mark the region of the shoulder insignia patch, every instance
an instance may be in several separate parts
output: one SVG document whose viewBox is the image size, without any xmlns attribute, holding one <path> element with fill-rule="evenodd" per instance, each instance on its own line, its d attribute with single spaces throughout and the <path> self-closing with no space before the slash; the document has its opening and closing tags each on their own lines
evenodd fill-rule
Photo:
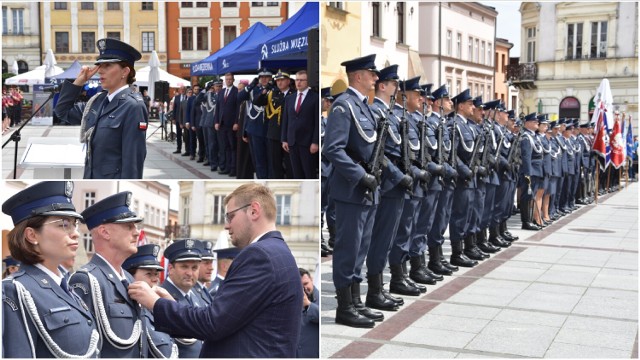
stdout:
<svg viewBox="0 0 640 360">
<path fill-rule="evenodd" d="M 84 284 L 80 283 L 74 283 L 69 285 L 74 289 L 81 289 L 83 293 L 83 294 L 87 295 L 89 294 L 89 290 L 86 288 Z"/>
<path fill-rule="evenodd" d="M 3 296 L 3 301 L 8 305 L 9 305 L 14 312 L 18 310 L 18 307 L 14 300 L 6 296 Z"/>
<path fill-rule="evenodd" d="M 332 112 L 341 111 L 339 112 L 344 113 L 346 112 L 344 108 L 342 106 L 338 105 L 339 106 L 335 106 L 332 108 Z"/>
</svg>

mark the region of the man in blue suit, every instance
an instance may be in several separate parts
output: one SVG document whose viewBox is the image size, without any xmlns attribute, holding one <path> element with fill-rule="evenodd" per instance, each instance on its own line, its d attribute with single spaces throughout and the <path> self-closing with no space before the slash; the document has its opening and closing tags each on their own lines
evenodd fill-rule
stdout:
<svg viewBox="0 0 640 360">
<path fill-rule="evenodd" d="M 240 101 L 238 101 L 238 89 L 234 85 L 234 75 L 230 73 L 224 74 L 225 88 L 218 93 L 218 97 L 214 120 L 215 128 L 219 133 L 219 138 L 223 144 L 225 156 L 225 164 L 220 164 L 220 169 L 219 173 L 225 175 L 232 177 L 236 177 L 236 137 L 234 132 L 238 130 L 238 125 L 237 120 Z"/>
<path fill-rule="evenodd" d="M 303 298 L 298 267 L 292 254 L 275 225 L 276 213 L 275 197 L 268 187 L 255 183 L 248 183 L 239 187 L 225 198 L 226 214 L 226 229 L 229 233 L 232 244 L 242 250 L 234 260 L 224 281 L 221 285 L 211 306 L 194 308 L 161 297 L 144 282 L 137 282 L 130 286 L 130 295 L 146 308 L 153 309 L 156 329 L 180 337 L 193 337 L 205 340 L 200 356 L 205 358 L 220 357 L 264 358 L 269 357 L 295 357 L 301 321 Z"/>
<path fill-rule="evenodd" d="M 176 128 L 177 149 L 172 153 L 177 154 L 182 154 L 182 125 L 180 117 L 181 115 L 181 111 L 180 107 L 182 102 L 185 98 L 185 87 L 183 86 L 179 88 L 179 89 L 173 99 L 173 108 L 174 120 Z"/>
<path fill-rule="evenodd" d="M 309 89 L 306 71 L 303 70 L 296 73 L 296 78 L 295 82 L 297 91 L 295 95 L 286 99 L 283 111 L 282 134 L 282 146 L 285 151 L 289 152 L 292 166 L 293 178 L 298 179 L 317 179 L 317 171 L 319 143 L 319 108 L 318 95 Z"/>
<path fill-rule="evenodd" d="M 82 215 L 89 230 L 94 243 L 96 252 L 89 263 L 81 267 L 69 280 L 69 286 L 88 306 L 98 322 L 102 341 L 100 356 L 110 358 L 128 358 L 145 357 L 147 353 L 147 336 L 145 328 L 144 314 L 145 310 L 140 308 L 137 303 L 128 296 L 127 287 L 135 279 L 121 267 L 124 262 L 130 255 L 137 253 L 136 245 L 139 234 L 136 224 L 144 220 L 130 210 L 131 192 L 126 191 L 108 197 L 83 210 Z"/>
<path fill-rule="evenodd" d="M 297 345 L 296 358 L 319 358 L 319 293 L 317 289 L 314 285 L 310 273 L 305 269 L 299 268 L 304 295 L 303 299 L 302 314 L 302 318 L 300 332 L 300 338 Z"/>
</svg>

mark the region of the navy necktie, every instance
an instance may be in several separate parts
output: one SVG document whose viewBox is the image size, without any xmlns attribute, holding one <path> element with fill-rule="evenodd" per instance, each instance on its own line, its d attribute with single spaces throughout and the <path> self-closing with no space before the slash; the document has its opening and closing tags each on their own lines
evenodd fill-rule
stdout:
<svg viewBox="0 0 640 360">
<path fill-rule="evenodd" d="M 192 294 L 191 293 L 187 293 L 186 296 L 185 296 L 189 304 L 190 304 L 193 308 L 194 304 L 191 297 Z"/>
<path fill-rule="evenodd" d="M 60 282 L 60 287 L 68 294 L 73 297 L 74 296 L 72 296 L 65 277 L 63 277 L 61 283 Z"/>
</svg>

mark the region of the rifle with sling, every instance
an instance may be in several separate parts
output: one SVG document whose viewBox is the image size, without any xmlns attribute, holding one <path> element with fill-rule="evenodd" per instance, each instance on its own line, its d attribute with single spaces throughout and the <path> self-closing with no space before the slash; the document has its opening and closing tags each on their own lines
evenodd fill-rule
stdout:
<svg viewBox="0 0 640 360">
<path fill-rule="evenodd" d="M 390 98 L 390 105 L 384 118 L 381 118 L 377 125 L 377 137 L 371 160 L 365 164 L 367 172 L 375 177 L 379 184 L 381 182 L 382 168 L 384 165 L 385 156 L 384 155 L 384 148 L 390 124 L 389 125 L 389 120 L 392 110 L 395 105 L 397 89 L 396 91 Z M 364 192 L 367 197 L 371 196 L 369 189 Z"/>
</svg>

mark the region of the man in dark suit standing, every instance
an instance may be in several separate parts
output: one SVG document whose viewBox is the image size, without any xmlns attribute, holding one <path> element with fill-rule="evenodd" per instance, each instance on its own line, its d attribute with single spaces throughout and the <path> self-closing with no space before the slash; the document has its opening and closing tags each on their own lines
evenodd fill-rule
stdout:
<svg viewBox="0 0 640 360">
<path fill-rule="evenodd" d="M 319 293 L 317 289 L 314 285 L 310 273 L 305 269 L 299 268 L 304 294 L 303 298 L 302 317 L 300 332 L 300 338 L 298 344 L 296 355 L 297 358 L 319 358 Z"/>
<path fill-rule="evenodd" d="M 303 70 L 296 73 L 296 78 L 295 82 L 297 91 L 295 97 L 290 97 L 286 99 L 283 113 L 282 130 L 282 146 L 285 151 L 289 152 L 292 166 L 293 178 L 298 179 L 317 179 L 316 173 L 318 162 L 319 138 L 319 105 L 317 93 L 309 90 L 306 70 Z"/>
<path fill-rule="evenodd" d="M 299 271 L 294 258 L 275 225 L 276 213 L 275 197 L 268 187 L 255 183 L 248 183 L 239 187 L 226 197 L 225 229 L 229 232 L 232 244 L 242 250 L 234 260 L 224 281 L 220 286 L 211 306 L 194 308 L 161 297 L 145 282 L 136 282 L 129 287 L 130 296 L 146 308 L 154 311 L 156 329 L 180 337 L 192 337 L 205 340 L 199 357 L 241 357 L 245 358 L 286 357 L 295 357 L 298 342 L 303 302 Z"/>
<path fill-rule="evenodd" d="M 182 128 L 181 121 L 180 117 L 181 113 L 180 109 L 181 103 L 185 98 L 185 86 L 180 87 L 173 99 L 173 111 L 176 128 L 177 149 L 172 153 L 177 154 L 181 154 L 182 150 Z"/>
<path fill-rule="evenodd" d="M 238 130 L 237 120 L 237 116 L 239 104 L 238 99 L 238 89 L 234 85 L 234 75 L 230 73 L 224 74 L 225 88 L 218 93 L 218 99 L 215 114 L 215 129 L 219 132 L 225 151 L 225 165 L 221 167 L 220 174 L 227 174 L 231 177 L 236 177 L 236 138 L 234 132 Z"/>
</svg>

